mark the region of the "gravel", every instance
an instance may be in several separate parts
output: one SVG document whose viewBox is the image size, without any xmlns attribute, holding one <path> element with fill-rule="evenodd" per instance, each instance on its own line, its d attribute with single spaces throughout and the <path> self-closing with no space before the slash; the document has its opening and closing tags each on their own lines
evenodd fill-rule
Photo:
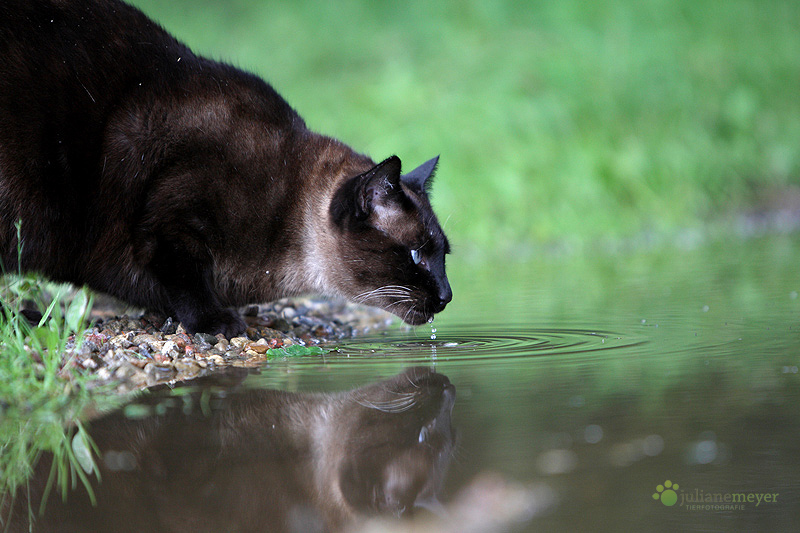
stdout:
<svg viewBox="0 0 800 533">
<path fill-rule="evenodd" d="M 127 315 L 115 316 L 113 307 L 93 310 L 94 326 L 85 332 L 78 346 L 72 344 L 65 355 L 72 365 L 91 371 L 94 375 L 91 386 L 112 386 L 121 393 L 166 382 L 194 379 L 226 366 L 253 367 L 261 365 L 269 359 L 268 350 L 296 345 L 325 347 L 338 340 L 385 329 L 395 322 L 391 315 L 378 309 L 362 307 L 342 301 L 315 299 L 283 299 L 269 304 L 249 306 L 239 310 L 248 325 L 245 336 L 227 339 L 223 336 L 200 333 L 190 335 L 170 317 L 147 314 L 135 318 Z"/>
</svg>

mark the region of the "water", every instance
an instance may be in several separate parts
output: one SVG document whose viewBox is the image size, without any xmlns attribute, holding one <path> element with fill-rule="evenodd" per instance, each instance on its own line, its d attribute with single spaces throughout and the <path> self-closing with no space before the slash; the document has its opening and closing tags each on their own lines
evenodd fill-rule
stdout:
<svg viewBox="0 0 800 533">
<path fill-rule="evenodd" d="M 409 438 L 403 436 L 413 412 L 408 391 L 428 391 L 428 384 L 393 392 L 396 383 L 377 387 L 397 399 L 362 397 L 403 422 L 390 429 L 377 420 L 344 433 L 329 445 L 346 449 L 357 441 L 368 457 L 390 455 L 395 474 L 424 467 L 425 476 L 440 484 L 439 499 L 451 513 L 446 522 L 436 522 L 435 514 L 423 511 L 420 518 L 461 531 L 471 524 L 480 532 L 501 526 L 522 531 L 793 531 L 800 522 L 800 297 L 800 252 L 798 237 L 775 237 L 713 244 L 693 249 L 675 247 L 656 251 L 472 265 L 453 259 L 452 282 L 456 296 L 450 308 L 431 325 L 345 341 L 324 357 L 271 362 L 255 374 L 231 376 L 196 394 L 166 394 L 172 403 L 151 418 L 98 423 L 98 435 L 112 427 L 141 435 L 160 423 L 178 438 L 147 443 L 147 451 L 133 459 L 117 448 L 112 459 L 123 466 L 104 474 L 104 485 L 117 488 L 120 475 L 139 518 L 188 504 L 182 495 L 207 482 L 217 468 L 242 474 L 236 480 L 216 481 L 201 498 L 221 498 L 226 493 L 244 494 L 253 509 L 278 496 L 261 477 L 251 475 L 281 441 L 265 436 L 277 427 L 256 416 L 252 406 L 230 409 L 243 394 L 271 390 L 296 392 L 302 398 L 313 392 L 346 391 L 395 376 L 413 366 L 448 377 L 456 395 L 442 395 L 440 385 L 425 401 L 429 419 L 419 414 Z M 403 442 L 418 441 L 452 459 L 449 464 L 411 458 Z M 208 436 L 209 427 L 185 422 L 206 420 L 214 412 L 228 413 L 223 432 Z M 124 469 L 141 468 L 164 483 L 151 487 Z M 238 451 L 219 464 L 221 441 Z M 164 390 L 143 400 L 146 405 L 163 405 Z M 182 465 L 181 476 L 173 473 L 164 457 Z M 216 455 L 207 455 L 210 438 Z M 169 530 L 171 521 L 154 525 Z M 190 520 L 176 512 L 172 520 Z"/>
</svg>

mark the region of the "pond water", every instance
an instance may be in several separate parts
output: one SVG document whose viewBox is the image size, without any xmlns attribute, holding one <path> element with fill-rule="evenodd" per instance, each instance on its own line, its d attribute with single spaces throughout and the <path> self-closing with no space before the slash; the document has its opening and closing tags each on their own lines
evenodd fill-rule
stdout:
<svg viewBox="0 0 800 533">
<path fill-rule="evenodd" d="M 347 400 L 398 421 L 395 427 L 369 417 L 352 426 L 342 418 L 327 446 L 349 456 L 383 457 L 368 464 L 384 474 L 382 490 L 372 487 L 367 467 L 353 467 L 349 486 L 363 504 L 379 502 L 393 513 L 391 494 L 401 494 L 411 484 L 428 498 L 437 488 L 444 510 L 417 514 L 432 530 L 473 531 L 714 531 L 794 531 L 800 519 L 800 238 L 776 236 L 587 256 L 545 256 L 472 264 L 454 255 L 451 279 L 455 297 L 449 309 L 431 325 L 345 341 L 324 357 L 271 362 L 255 373 L 225 377 L 207 385 L 151 393 L 114 420 L 95 423 L 97 439 L 106 464 L 98 499 L 105 486 L 117 492 L 112 505 L 125 525 L 142 519 L 153 530 L 214 530 L 209 521 L 163 510 L 187 505 L 188 496 L 216 513 L 227 506 L 225 494 L 247 501 L 246 510 L 262 507 L 265 499 L 286 510 L 293 478 L 318 475 L 304 469 L 286 473 L 272 455 L 288 443 L 286 435 L 263 437 L 278 425 L 295 435 L 285 416 L 258 414 L 261 408 L 307 416 L 320 402 L 345 408 Z M 395 377 L 409 367 L 422 367 L 400 376 L 411 388 L 402 389 L 397 377 L 360 395 L 321 397 L 310 393 L 351 390 Z M 129 477 L 121 484 L 114 479 L 139 468 L 163 483 L 155 487 Z M 314 530 L 320 517 L 305 519 L 293 511 L 287 521 L 299 530 Z M 124 436 L 138 435 L 142 449 L 127 451 Z M 306 450 L 298 455 L 325 471 L 314 451 Z M 408 449 L 414 443 L 426 444 L 429 455 L 416 457 Z M 239 473 L 237 478 L 216 479 L 220 468 Z M 248 530 L 247 522 L 231 518 L 232 530 Z M 371 531 L 396 531 L 399 525 L 385 524 Z M 213 438 L 207 422 L 217 415 Z M 408 481 L 415 467 L 426 471 Z M 76 496 L 66 506 L 81 506 Z M 435 516 L 450 511 L 444 522 Z"/>
</svg>

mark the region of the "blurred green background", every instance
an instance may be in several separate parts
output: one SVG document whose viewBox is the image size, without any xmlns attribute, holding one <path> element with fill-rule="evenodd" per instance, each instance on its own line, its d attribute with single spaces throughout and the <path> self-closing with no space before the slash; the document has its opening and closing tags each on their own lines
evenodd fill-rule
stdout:
<svg viewBox="0 0 800 533">
<path fill-rule="evenodd" d="M 381 1 L 133 0 L 135 4 L 199 53 L 232 63 L 264 77 L 298 110 L 312 129 L 336 137 L 377 159 L 398 153 L 408 169 L 437 154 L 442 154 L 433 198 L 440 219 L 462 257 L 490 250 L 505 254 L 552 246 L 582 247 L 652 235 L 669 236 L 687 228 L 701 228 L 710 222 L 723 226 L 739 213 L 769 209 L 791 197 L 800 165 L 800 3 L 793 0 L 596 0 L 523 1 L 515 0 Z"/>
</svg>

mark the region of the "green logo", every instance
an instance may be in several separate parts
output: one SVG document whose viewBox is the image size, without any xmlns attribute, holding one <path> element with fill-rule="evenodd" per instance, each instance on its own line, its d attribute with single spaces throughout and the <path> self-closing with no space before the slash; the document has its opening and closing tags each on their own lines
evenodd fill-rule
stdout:
<svg viewBox="0 0 800 533">
<path fill-rule="evenodd" d="M 678 497 L 674 489 L 679 489 L 679 484 L 673 484 L 670 480 L 666 480 L 663 485 L 657 485 L 656 490 L 657 492 L 652 495 L 654 500 L 659 500 L 666 506 L 673 506 L 677 501 Z"/>
</svg>

